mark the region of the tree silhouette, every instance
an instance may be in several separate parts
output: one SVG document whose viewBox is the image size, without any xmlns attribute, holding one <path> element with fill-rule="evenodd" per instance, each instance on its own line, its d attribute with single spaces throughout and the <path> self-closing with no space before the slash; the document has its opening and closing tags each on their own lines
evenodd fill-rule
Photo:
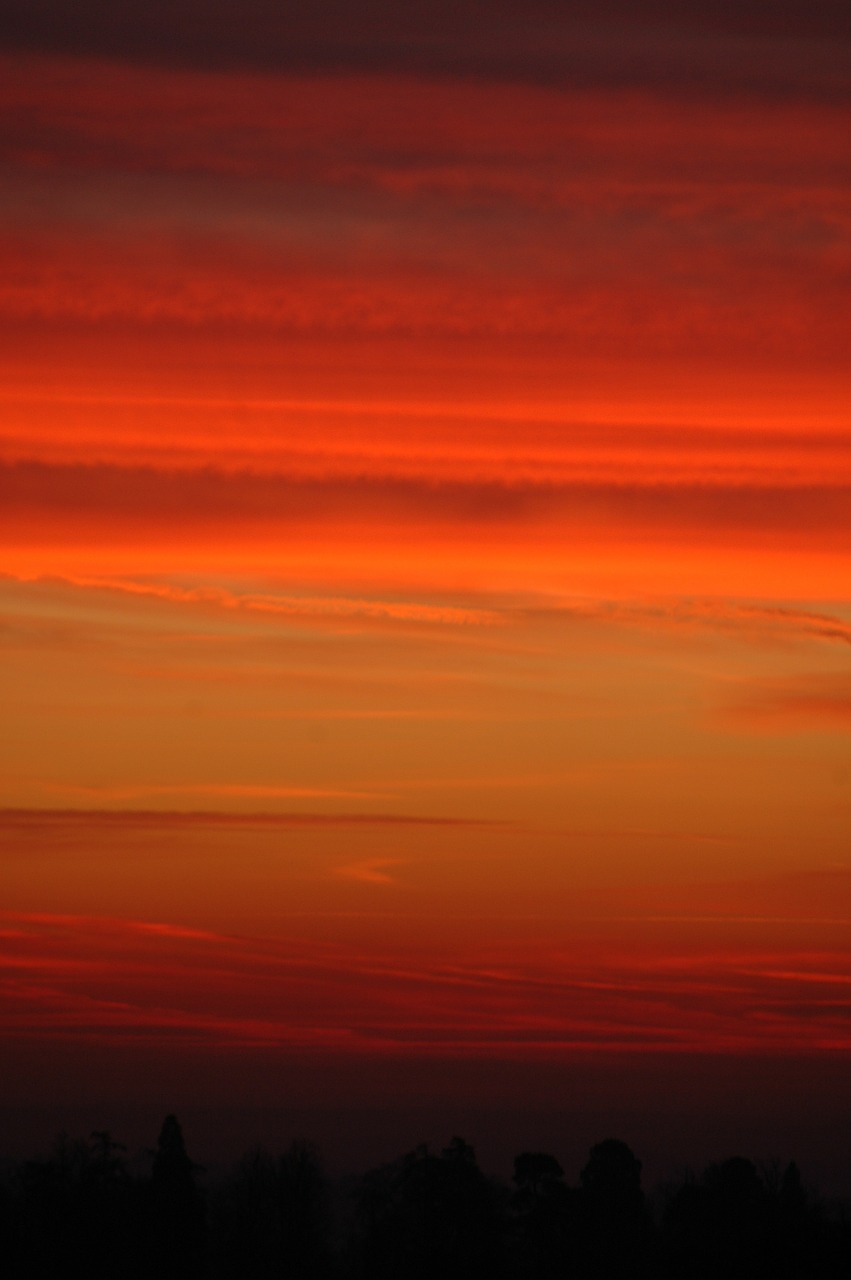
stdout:
<svg viewBox="0 0 851 1280">
<path fill-rule="evenodd" d="M 827 1208 L 806 1191 L 797 1166 L 774 1160 L 759 1166 L 739 1155 L 719 1162 L 670 1189 L 663 1218 L 654 1226 L 645 1206 L 639 1162 L 625 1143 L 610 1138 L 592 1147 L 577 1187 L 567 1187 L 559 1160 L 544 1152 L 523 1152 L 514 1161 L 513 1189 L 496 1183 L 480 1172 L 472 1146 L 457 1136 L 437 1155 L 424 1146 L 354 1182 L 337 1184 L 335 1207 L 342 1216 L 346 1192 L 352 1212 L 332 1222 L 330 1188 L 313 1147 L 299 1140 L 277 1158 L 258 1148 L 213 1190 L 209 1203 L 211 1249 L 207 1255 L 206 1210 L 178 1120 L 169 1115 L 163 1123 L 149 1176 L 130 1176 L 123 1147 L 101 1129 L 82 1140 L 60 1135 L 46 1158 L 24 1162 L 0 1179 L 0 1266 L 4 1280 L 51 1280 L 82 1269 L 89 1280 L 202 1280 L 464 1280 L 481 1274 L 495 1280 L 845 1280 L 851 1275 L 851 1225 L 841 1209 Z"/>
<path fill-rule="evenodd" d="M 472 1147 L 457 1136 L 439 1157 L 423 1146 L 391 1165 L 381 1167 L 364 1178 L 359 1204 L 360 1238 L 356 1258 L 356 1274 L 375 1280 L 422 1280 L 438 1276 L 453 1280 L 475 1275 L 500 1276 L 503 1264 L 501 1203 L 497 1191 L 479 1170 Z"/>
<path fill-rule="evenodd" d="M 513 1178 L 516 1188 L 511 1200 L 513 1223 L 513 1267 L 518 1276 L 548 1280 L 562 1277 L 569 1268 L 569 1262 L 576 1246 L 576 1192 L 568 1190 L 563 1180 L 563 1169 L 554 1156 L 546 1153 L 523 1153 L 515 1158 Z"/>
<path fill-rule="evenodd" d="M 626 1143 L 610 1137 L 594 1146 L 581 1173 L 582 1205 L 583 1266 L 588 1275 L 617 1280 L 646 1275 L 649 1266 L 650 1227 L 641 1186 L 641 1164 Z"/>
<path fill-rule="evenodd" d="M 326 1274 L 328 1267 L 328 1220 L 326 1183 L 317 1151 L 306 1141 L 296 1140 L 278 1161 L 278 1181 L 283 1233 L 284 1257 L 289 1270 L 304 1280 L 313 1280 Z"/>
<path fill-rule="evenodd" d="M 247 1280 L 271 1280 L 282 1275 L 284 1253 L 282 1215 L 277 1163 L 272 1155 L 262 1148 L 258 1148 L 244 1156 L 236 1169 L 218 1190 L 213 1202 L 213 1242 L 212 1261 L 214 1274 L 223 1278 L 237 1276 Z"/>
<path fill-rule="evenodd" d="M 76 1259 L 85 1258 L 89 1277 L 135 1276 L 140 1273 L 137 1265 L 140 1219 L 137 1192 L 127 1172 L 121 1144 L 113 1142 L 107 1131 L 96 1131 L 87 1139 L 72 1139 L 60 1133 L 47 1159 L 26 1162 L 18 1172 L 15 1220 L 17 1259 L 9 1274 L 24 1276 L 58 1275 L 73 1268 Z"/>
<path fill-rule="evenodd" d="M 169 1113 L 163 1122 L 152 1166 L 150 1240 L 152 1257 L 159 1274 L 165 1277 L 193 1278 L 202 1275 L 204 1259 L 204 1214 L 202 1201 L 195 1182 L 196 1167 L 187 1154 L 181 1128 L 175 1116 Z"/>
<path fill-rule="evenodd" d="M 752 1161 L 738 1156 L 710 1165 L 699 1180 L 690 1175 L 671 1198 L 666 1211 L 663 1226 L 668 1275 L 698 1280 L 722 1275 L 738 1280 L 814 1280 L 818 1277 L 851 1274 L 830 1258 L 836 1233 L 822 1221 L 804 1191 L 798 1168 L 794 1163 L 782 1170 L 777 1161 L 759 1171 Z"/>
</svg>

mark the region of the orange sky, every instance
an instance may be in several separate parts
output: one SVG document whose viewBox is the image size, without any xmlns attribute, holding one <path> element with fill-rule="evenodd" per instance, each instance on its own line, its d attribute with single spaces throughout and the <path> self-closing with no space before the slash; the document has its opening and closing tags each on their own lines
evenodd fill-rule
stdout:
<svg viewBox="0 0 851 1280">
<path fill-rule="evenodd" d="M 844 1055 L 851 1047 L 851 664 L 851 441 L 848 354 L 851 105 L 829 33 L 792 4 L 788 32 L 760 23 L 705 28 L 698 9 L 646 25 L 613 3 L 607 36 L 581 13 L 571 25 L 546 4 L 512 52 L 509 3 L 499 0 L 489 43 L 458 6 L 457 48 L 392 26 L 370 46 L 382 5 L 317 36 L 306 17 L 267 51 L 252 8 L 237 42 L 193 44 L 192 5 L 177 6 L 172 45 L 131 4 L 108 30 L 85 18 L 42 39 L 22 9 L 0 54 L 0 683 L 3 687 L 0 1026 L 17 1048 L 7 1097 L 44 1102 L 43 1054 L 101 1060 L 135 1042 L 163 1061 L 192 1052 L 410 1061 L 573 1062 L 577 1055 Z"/>
</svg>

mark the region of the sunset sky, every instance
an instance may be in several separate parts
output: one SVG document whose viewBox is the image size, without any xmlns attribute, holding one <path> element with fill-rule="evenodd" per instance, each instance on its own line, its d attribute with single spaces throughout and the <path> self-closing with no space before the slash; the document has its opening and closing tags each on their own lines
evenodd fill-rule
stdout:
<svg viewBox="0 0 851 1280">
<path fill-rule="evenodd" d="M 687 1077 L 691 1111 L 742 1123 L 752 1095 L 790 1116 L 817 1080 L 821 1123 L 851 1107 L 841 1071 L 851 1056 L 851 280 L 851 21 L 846 3 L 525 3 L 317 3 L 216 0 L 6 0 L 0 49 L 0 759 L 0 1008 L 5 1106 L 274 1106 L 282 1084 L 303 1107 L 397 1106 L 401 1149 L 421 1136 L 404 1125 L 405 1106 L 451 1110 L 486 1093 L 496 1113 L 553 1097 L 570 1078 L 576 1114 L 616 1112 L 630 1139 L 629 1080 L 643 1079 L 635 1107 Z M 712 1087 L 732 1072 L 735 1098 Z"/>
</svg>

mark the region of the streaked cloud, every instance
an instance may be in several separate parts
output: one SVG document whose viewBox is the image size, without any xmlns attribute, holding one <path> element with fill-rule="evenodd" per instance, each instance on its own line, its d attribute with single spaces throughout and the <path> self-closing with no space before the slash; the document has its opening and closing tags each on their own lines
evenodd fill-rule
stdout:
<svg viewBox="0 0 851 1280">
<path fill-rule="evenodd" d="M 653 6 L 651 24 L 620 0 L 564 6 L 541 0 L 525 10 L 522 23 L 511 0 L 492 4 L 486 25 L 476 5 L 417 0 L 401 12 L 386 0 L 373 0 L 354 9 L 338 0 L 324 0 L 307 11 L 272 10 L 261 0 L 235 8 L 231 0 L 201 6 L 194 0 L 169 5 L 129 3 L 106 18 L 101 9 L 83 3 L 70 12 L 56 0 L 10 0 L 4 42 L 12 48 L 52 49 L 114 55 L 145 63 L 272 70 L 383 69 L 537 83 L 672 84 L 693 94 L 751 92 L 780 97 L 808 93 L 838 96 L 844 91 L 841 54 L 848 37 L 845 11 L 835 0 L 814 7 L 795 0 L 778 11 L 749 1 L 720 14 L 694 4 Z"/>
<path fill-rule="evenodd" d="M 47 826 L 88 827 L 173 827 L 177 829 L 188 825 L 239 826 L 364 826 L 489 827 L 503 825 L 486 819 L 387 812 L 313 812 L 206 810 L 99 808 L 44 808 L 33 809 L 0 808 L 0 827 L 14 828 Z M 241 797 L 258 798 L 264 794 L 261 789 L 247 788 L 236 792 Z M 116 800 L 125 798 L 120 789 L 108 797 Z M 191 793 L 192 789 L 174 787 L 174 791 Z M 270 790 L 276 797 L 279 792 L 267 788 L 266 799 Z M 152 789 L 149 795 L 161 794 Z M 234 794 L 225 790 L 225 796 Z M 336 799 L 338 793 L 329 793 Z"/>
<path fill-rule="evenodd" d="M 71 1036 L 96 1041 L 104 1035 L 254 1047 L 341 1049 L 360 1054 L 449 1053 L 462 1056 L 499 1052 L 511 1054 L 674 1049 L 686 1052 L 832 1050 L 840 1040 L 851 1048 L 851 977 L 844 952 L 766 952 L 627 955 L 583 960 L 579 952 L 519 964 L 504 954 L 497 964 L 429 962 L 407 969 L 380 955 L 301 947 L 297 955 L 285 946 L 152 922 L 63 917 L 11 917 L 22 935 L 5 958 L 0 1017 L 8 1033 L 41 1039 Z M 235 986 L 241 993 L 240 1010 L 223 1007 L 220 993 Z M 803 995 L 815 987 L 820 995 L 802 1004 Z M 18 986 L 17 971 L 28 973 Z"/>
<path fill-rule="evenodd" d="M 847 672 L 813 672 L 784 679 L 755 679 L 730 694 L 721 714 L 733 724 L 756 731 L 793 733 L 804 729 L 831 729 L 841 732 L 851 726 L 851 675 Z"/>
<path fill-rule="evenodd" d="M 397 882 L 397 876 L 392 872 L 394 868 L 404 865 L 404 859 L 388 858 L 372 858 L 352 863 L 347 863 L 334 868 L 334 874 L 345 879 L 349 879 L 369 884 L 384 885 L 390 885 Z"/>
<path fill-rule="evenodd" d="M 60 1066 L 73 1051 L 144 1045 L 152 1062 L 197 1049 L 294 1062 L 300 1055 L 537 1061 L 648 1054 L 845 1055 L 851 1048 L 847 865 L 851 503 L 847 304 L 851 219 L 847 4 L 632 5 L 493 0 L 484 23 L 480 4 L 322 0 L 308 8 L 226 0 L 101 4 L 9 0 L 0 43 L 0 613 L 2 736 L 0 1027 Z"/>
</svg>

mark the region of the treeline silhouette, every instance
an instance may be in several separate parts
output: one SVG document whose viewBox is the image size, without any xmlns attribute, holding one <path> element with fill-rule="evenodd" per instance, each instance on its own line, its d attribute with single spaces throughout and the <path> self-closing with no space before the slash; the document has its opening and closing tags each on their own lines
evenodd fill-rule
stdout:
<svg viewBox="0 0 851 1280">
<path fill-rule="evenodd" d="M 86 1139 L 58 1138 L 49 1156 L 10 1167 L 0 1184 L 0 1274 L 12 1280 L 44 1280 L 82 1270 L 89 1280 L 152 1277 L 178 1280 L 466 1280 L 480 1275 L 494 1280 L 829 1280 L 851 1277 L 851 1223 L 842 1211 L 830 1211 L 804 1186 L 796 1164 L 761 1167 L 738 1155 L 668 1185 L 651 1209 L 641 1184 L 641 1163 L 626 1144 L 612 1137 L 593 1146 L 576 1185 L 569 1185 L 554 1155 L 530 1151 L 517 1155 L 510 1184 L 485 1176 L 471 1146 L 457 1136 L 438 1154 L 423 1146 L 359 1177 L 329 1181 L 313 1146 L 300 1140 L 278 1157 L 258 1148 L 223 1175 L 209 1179 L 188 1155 L 179 1122 L 170 1114 L 141 1168 L 107 1132 L 95 1131 Z"/>
</svg>

